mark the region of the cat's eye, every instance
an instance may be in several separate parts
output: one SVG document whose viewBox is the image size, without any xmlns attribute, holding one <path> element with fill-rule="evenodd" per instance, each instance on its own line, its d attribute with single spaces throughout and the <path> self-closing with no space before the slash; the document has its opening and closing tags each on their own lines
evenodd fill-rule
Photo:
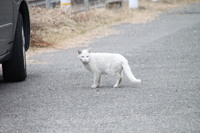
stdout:
<svg viewBox="0 0 200 133">
<path fill-rule="evenodd" d="M 89 56 L 86 57 L 89 58 Z"/>
<path fill-rule="evenodd" d="M 84 58 L 84 56 L 80 56 L 83 58 Z"/>
</svg>

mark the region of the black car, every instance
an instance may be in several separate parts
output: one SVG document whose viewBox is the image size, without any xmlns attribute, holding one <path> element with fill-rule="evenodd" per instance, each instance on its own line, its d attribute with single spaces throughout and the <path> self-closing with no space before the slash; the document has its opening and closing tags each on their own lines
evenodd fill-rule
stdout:
<svg viewBox="0 0 200 133">
<path fill-rule="evenodd" d="M 5 81 L 12 82 L 22 81 L 26 79 L 27 75 L 26 66 L 26 52 L 29 48 L 30 42 L 30 22 L 28 6 L 26 1 L 24 0 L 0 0 L 0 62 L 2 65 L 3 77 Z"/>
</svg>

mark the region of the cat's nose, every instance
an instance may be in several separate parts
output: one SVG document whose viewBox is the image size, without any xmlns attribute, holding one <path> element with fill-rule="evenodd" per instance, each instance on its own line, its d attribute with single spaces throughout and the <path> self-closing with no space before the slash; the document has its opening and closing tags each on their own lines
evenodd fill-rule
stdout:
<svg viewBox="0 0 200 133">
<path fill-rule="evenodd" d="M 86 59 L 82 59 L 83 62 L 87 62 L 87 60 Z"/>
</svg>

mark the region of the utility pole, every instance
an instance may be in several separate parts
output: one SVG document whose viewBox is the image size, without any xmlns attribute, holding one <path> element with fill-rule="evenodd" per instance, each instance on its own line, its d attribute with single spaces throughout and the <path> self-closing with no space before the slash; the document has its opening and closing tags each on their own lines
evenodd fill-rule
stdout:
<svg viewBox="0 0 200 133">
<path fill-rule="evenodd" d="M 85 10 L 89 9 L 89 0 L 84 0 L 84 8 Z"/>
<path fill-rule="evenodd" d="M 46 0 L 46 7 L 47 9 L 51 9 L 51 0 Z"/>
<path fill-rule="evenodd" d="M 71 6 L 71 0 L 60 0 L 61 8 L 66 9 L 70 8 Z"/>
<path fill-rule="evenodd" d="M 138 8 L 138 0 L 129 0 L 129 8 L 136 9 L 134 8 Z"/>
</svg>

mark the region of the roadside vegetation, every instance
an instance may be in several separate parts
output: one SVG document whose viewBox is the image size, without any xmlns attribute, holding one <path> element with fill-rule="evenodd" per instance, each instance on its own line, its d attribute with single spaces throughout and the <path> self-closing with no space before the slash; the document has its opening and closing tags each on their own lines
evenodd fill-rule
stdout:
<svg viewBox="0 0 200 133">
<path fill-rule="evenodd" d="M 57 8 L 49 10 L 42 8 L 30 7 L 31 25 L 31 47 L 55 47 L 61 48 L 61 47 L 65 48 L 78 45 L 78 43 L 82 38 L 84 41 L 84 37 L 81 36 L 97 30 L 98 34 L 102 34 L 109 33 L 104 27 L 124 22 L 133 23 L 144 23 L 153 19 L 157 16 L 164 11 L 177 7 L 186 5 L 192 3 L 196 2 L 200 2 L 200 0 L 160 0 L 157 2 L 153 2 L 150 0 L 139 0 L 139 8 L 130 10 L 127 5 L 124 5 L 123 8 L 118 8 L 112 9 L 102 8 L 94 9 L 83 12 L 79 12 L 75 13 L 70 10 L 69 11 L 65 11 L 61 9 Z M 101 31 L 97 29 L 103 29 Z M 77 41 L 71 41 L 76 39 Z"/>
</svg>

